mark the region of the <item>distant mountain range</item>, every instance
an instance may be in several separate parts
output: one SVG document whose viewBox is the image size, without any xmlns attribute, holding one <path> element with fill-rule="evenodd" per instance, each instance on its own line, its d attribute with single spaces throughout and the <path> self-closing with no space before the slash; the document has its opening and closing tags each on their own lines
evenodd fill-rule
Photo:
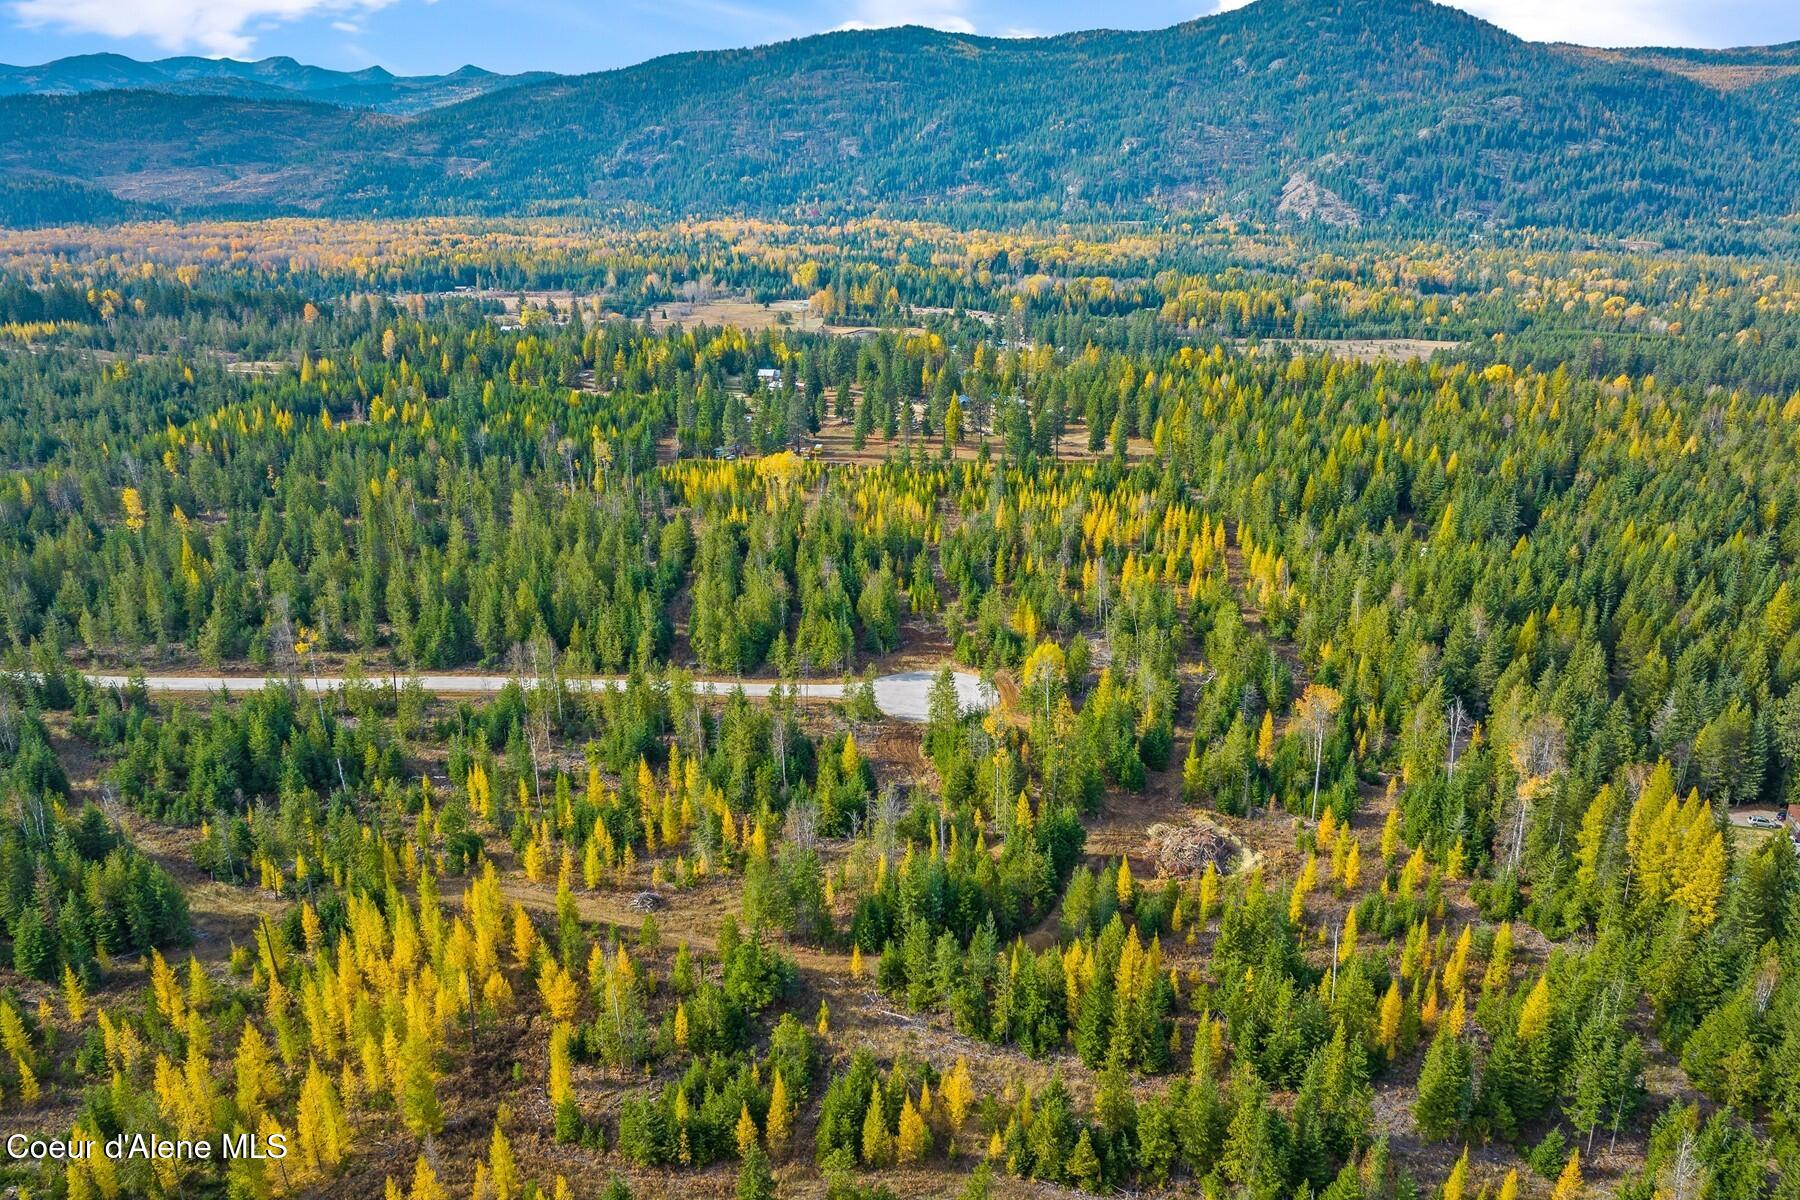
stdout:
<svg viewBox="0 0 1800 1200">
<path fill-rule="evenodd" d="M 284 56 L 251 61 L 178 56 L 144 63 L 119 54 L 99 53 L 62 58 L 41 65 L 23 67 L 0 64 L 0 95 L 76 95 L 101 91 L 143 90 L 170 94 L 224 96 L 258 100 L 295 99 L 396 113 L 413 113 L 463 101 L 498 90 L 554 77 L 548 71 L 506 76 L 468 65 L 443 76 L 396 76 L 378 66 L 349 73 L 306 65 Z"/>
<path fill-rule="evenodd" d="M 194 76 L 162 91 L 76 89 L 0 99 L 0 219 L 26 223 L 144 214 L 650 212 L 882 211 L 973 219 L 1219 213 L 1272 222 L 1466 232 L 1531 224 L 1627 236 L 1774 224 L 1800 217 L 1800 48 L 1602 51 L 1526 42 L 1463 12 L 1421 0 L 1266 0 L 1234 11 L 1151 32 L 1096 31 L 1041 39 L 992 39 L 911 28 L 832 33 L 753 49 L 673 55 L 614 72 L 542 78 L 452 75 L 433 83 L 323 72 L 283 62 L 259 75 Z M 487 93 L 435 106 L 423 100 L 460 77 Z"/>
</svg>

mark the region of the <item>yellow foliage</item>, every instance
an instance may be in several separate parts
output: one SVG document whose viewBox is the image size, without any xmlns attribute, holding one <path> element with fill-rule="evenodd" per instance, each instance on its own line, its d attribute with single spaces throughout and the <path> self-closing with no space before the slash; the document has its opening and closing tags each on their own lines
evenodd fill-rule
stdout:
<svg viewBox="0 0 1800 1200">
<path fill-rule="evenodd" d="M 1572 1151 L 1553 1188 L 1550 1200 L 1578 1200 L 1585 1192 L 1585 1186 L 1580 1166 L 1580 1151 L 1577 1149 Z"/>
<path fill-rule="evenodd" d="M 930 1137 L 922 1115 L 909 1095 L 905 1100 L 899 1120 L 898 1131 L 895 1143 L 895 1154 L 900 1163 L 918 1162 L 930 1152 Z"/>
<path fill-rule="evenodd" d="M 1547 977 L 1541 974 L 1521 1009 L 1517 1025 L 1517 1036 L 1521 1042 L 1529 1044 L 1542 1037 L 1548 1028 L 1551 1012 L 1551 1002 Z"/>
</svg>

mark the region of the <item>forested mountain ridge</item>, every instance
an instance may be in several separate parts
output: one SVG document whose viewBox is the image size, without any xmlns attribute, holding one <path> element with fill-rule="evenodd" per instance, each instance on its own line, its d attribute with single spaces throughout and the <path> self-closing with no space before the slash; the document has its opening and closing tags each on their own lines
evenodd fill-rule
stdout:
<svg viewBox="0 0 1800 1200">
<path fill-rule="evenodd" d="M 300 63 L 286 55 L 251 61 L 184 56 L 143 62 L 113 52 L 71 56 L 32 66 L 0 65 L 0 95 L 69 95 L 121 90 L 142 90 L 171 94 L 233 96 L 248 99 L 302 99 L 340 106 L 394 112 L 417 112 L 548 77 L 546 71 L 506 76 L 469 65 L 442 75 L 398 76 L 377 65 L 355 71 L 340 71 Z"/>
<path fill-rule="evenodd" d="M 520 86 L 389 122 L 360 111 L 280 100 L 111 92 L 63 97 L 15 96 L 0 104 L 0 213 L 15 224 L 56 218 L 42 192 L 93 183 L 115 198 L 189 212 L 483 213 L 637 207 L 666 212 L 768 211 L 790 208 L 1067 215 L 1220 212 L 1243 217 L 1426 229 L 1545 225 L 1625 236 L 1701 223 L 1780 220 L 1800 186 L 1800 133 L 1774 85 L 1724 90 L 1656 65 L 1525 42 L 1471 16 L 1423 0 L 1263 0 L 1244 9 L 1153 32 L 1090 32 L 1045 39 L 990 39 L 911 28 L 833 33 L 754 49 L 673 55 L 627 69 Z M 13 202 L 28 183 L 36 204 Z"/>
</svg>

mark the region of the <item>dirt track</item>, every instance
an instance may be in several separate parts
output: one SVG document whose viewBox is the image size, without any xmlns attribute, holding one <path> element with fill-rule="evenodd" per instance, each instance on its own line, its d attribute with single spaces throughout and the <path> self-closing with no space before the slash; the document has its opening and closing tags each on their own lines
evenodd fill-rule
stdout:
<svg viewBox="0 0 1800 1200">
<path fill-rule="evenodd" d="M 921 723 L 928 718 L 929 694 L 936 673 L 926 670 L 914 670 L 879 677 L 874 682 L 875 702 L 883 714 L 898 720 Z M 286 682 L 271 676 L 177 675 L 143 675 L 143 686 L 157 692 L 243 694 Z M 370 676 L 367 682 L 397 686 L 413 681 L 430 693 L 445 695 L 498 693 L 517 678 L 509 674 L 441 674 Z M 767 698 L 780 681 L 764 679 L 727 680 L 697 679 L 693 684 L 701 694 L 725 696 L 740 688 L 749 697 Z M 959 671 L 953 673 L 959 701 L 964 710 L 984 711 L 994 703 L 994 689 L 972 673 Z M 801 682 L 794 685 L 800 699 L 843 699 L 847 690 L 843 682 Z M 626 683 L 621 677 L 568 678 L 564 682 L 575 690 L 597 690 Z M 302 677 L 297 682 L 311 692 L 329 692 L 344 685 L 344 678 L 332 676 Z M 99 686 L 124 687 L 132 681 L 127 675 L 90 673 L 85 677 Z"/>
</svg>

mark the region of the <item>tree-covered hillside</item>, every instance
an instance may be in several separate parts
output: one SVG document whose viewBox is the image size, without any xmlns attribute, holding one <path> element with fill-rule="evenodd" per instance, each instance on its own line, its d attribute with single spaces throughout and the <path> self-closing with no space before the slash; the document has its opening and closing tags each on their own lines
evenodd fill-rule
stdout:
<svg viewBox="0 0 1800 1200">
<path fill-rule="evenodd" d="M 94 181 L 115 194 L 184 211 L 509 212 L 588 208 L 688 212 L 881 209 L 1020 216 L 1179 211 L 1415 229 L 1547 225 L 1623 236 L 1785 216 L 1800 179 L 1800 132 L 1778 104 L 1651 66 L 1524 42 L 1471 16 L 1421 0 L 1264 0 L 1242 10 L 1155 32 L 1092 32 L 1047 39 L 989 39 L 913 29 L 842 32 L 746 50 L 675 55 L 623 70 L 523 86 L 392 122 L 319 106 L 132 93 L 16 98 L 0 106 L 0 171 Z"/>
</svg>

